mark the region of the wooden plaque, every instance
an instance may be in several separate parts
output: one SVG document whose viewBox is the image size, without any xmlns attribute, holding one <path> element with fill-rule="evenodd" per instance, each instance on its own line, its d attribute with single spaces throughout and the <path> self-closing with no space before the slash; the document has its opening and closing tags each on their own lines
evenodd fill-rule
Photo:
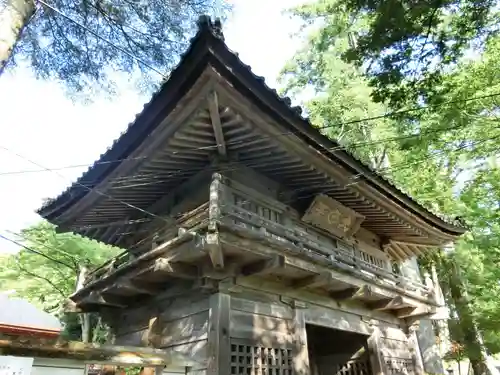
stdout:
<svg viewBox="0 0 500 375">
<path fill-rule="evenodd" d="M 321 194 L 315 197 L 313 201 L 302 218 L 303 221 L 310 224 L 327 231 L 337 236 L 344 237 L 344 238 L 353 236 L 358 230 L 364 219 L 364 216 L 345 206 L 330 197 Z"/>
</svg>

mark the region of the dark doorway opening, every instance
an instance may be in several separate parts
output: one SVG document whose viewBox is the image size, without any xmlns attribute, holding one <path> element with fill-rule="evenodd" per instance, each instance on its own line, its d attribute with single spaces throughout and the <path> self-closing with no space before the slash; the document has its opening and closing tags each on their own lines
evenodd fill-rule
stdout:
<svg viewBox="0 0 500 375">
<path fill-rule="evenodd" d="M 314 325 L 307 324 L 306 327 L 311 375 L 372 375 L 370 360 L 367 345 L 368 336 L 350 332 Z"/>
</svg>

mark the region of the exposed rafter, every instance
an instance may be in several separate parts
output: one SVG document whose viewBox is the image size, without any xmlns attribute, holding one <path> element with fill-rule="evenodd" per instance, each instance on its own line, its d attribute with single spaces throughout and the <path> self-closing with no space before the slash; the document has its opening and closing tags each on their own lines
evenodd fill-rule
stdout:
<svg viewBox="0 0 500 375">
<path fill-rule="evenodd" d="M 219 109 L 219 104 L 217 94 L 214 90 L 209 96 L 208 101 L 208 106 L 212 125 L 214 132 L 215 138 L 217 145 L 218 152 L 221 157 L 227 157 L 226 143 L 225 143 L 220 114 Z"/>
</svg>

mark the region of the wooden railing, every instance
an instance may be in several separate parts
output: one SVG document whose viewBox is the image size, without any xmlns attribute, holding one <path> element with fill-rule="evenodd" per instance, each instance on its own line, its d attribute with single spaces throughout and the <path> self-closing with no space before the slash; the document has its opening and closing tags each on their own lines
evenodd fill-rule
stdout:
<svg viewBox="0 0 500 375">
<path fill-rule="evenodd" d="M 151 234 L 139 241 L 143 246 L 147 246 L 150 249 L 178 236 L 180 232 L 189 230 L 201 225 L 202 223 L 207 222 L 209 215 L 208 211 L 209 205 L 209 201 L 192 210 L 179 216 L 169 225 L 166 222 L 158 224 L 151 229 Z M 119 268 L 135 258 L 129 249 L 121 253 L 90 272 L 86 278 L 85 284 L 102 277 L 106 274 L 111 272 Z"/>
<path fill-rule="evenodd" d="M 393 272 L 391 262 L 384 256 L 377 256 L 371 252 L 365 251 L 356 246 L 323 234 L 297 219 L 287 215 L 287 207 L 280 207 L 281 202 L 264 202 L 272 200 L 262 196 L 255 198 L 234 187 L 224 186 L 225 203 L 221 207 L 221 222 L 231 225 L 235 225 L 256 235 L 280 241 L 284 244 L 288 244 L 301 249 L 308 253 L 325 258 L 334 267 L 358 275 L 362 278 L 372 280 L 380 284 L 402 288 L 405 292 L 427 298 L 432 295 L 432 288 L 422 283 Z"/>
<path fill-rule="evenodd" d="M 391 263 L 385 258 L 385 254 L 378 256 L 373 252 L 365 251 L 356 246 L 322 233 L 289 214 L 289 210 L 286 205 L 263 195 L 252 194 L 237 187 L 233 184 L 222 184 L 220 179 L 217 183 L 217 189 L 220 194 L 216 194 L 216 200 L 211 196 L 211 200 L 177 218 L 171 225 L 165 225 L 152 231 L 149 237 L 149 246 L 154 247 L 179 235 L 183 231 L 199 227 L 202 222 L 216 222 L 227 226 L 236 227 L 254 236 L 258 236 L 264 240 L 268 239 L 303 251 L 317 258 L 320 257 L 334 268 L 356 275 L 363 279 L 368 279 L 376 283 L 399 288 L 408 293 L 427 298 L 432 296 L 432 288 L 416 281 L 393 272 Z M 97 279 L 114 270 L 133 259 L 129 252 L 124 252 L 90 273 L 87 282 Z M 218 209 L 213 209 L 215 203 Z"/>
</svg>

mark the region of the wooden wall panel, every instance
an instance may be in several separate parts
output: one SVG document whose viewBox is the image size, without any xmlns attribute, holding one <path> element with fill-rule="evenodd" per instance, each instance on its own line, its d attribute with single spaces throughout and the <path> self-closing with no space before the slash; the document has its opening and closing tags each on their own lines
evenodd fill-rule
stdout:
<svg viewBox="0 0 500 375">
<path fill-rule="evenodd" d="M 117 337 L 125 335 L 129 333 L 145 330 L 149 327 L 149 323 L 152 318 L 156 316 L 160 317 L 162 321 L 169 321 L 178 319 L 192 315 L 200 312 L 209 310 L 208 296 L 200 293 L 190 293 L 181 289 L 182 296 L 176 295 L 166 298 L 153 298 L 146 304 L 135 309 L 128 310 L 120 316 L 109 321 L 110 326 L 114 328 L 115 333 Z"/>
<path fill-rule="evenodd" d="M 116 319 L 110 323 L 114 324 L 115 338 L 115 344 L 120 345 L 145 346 L 152 346 L 171 350 L 179 354 L 185 355 L 200 363 L 199 367 L 203 367 L 207 360 L 207 342 L 210 311 L 209 302 L 209 295 L 193 294 L 163 299 L 152 299 L 152 302 L 142 307 L 129 311 L 120 319 Z"/>
<path fill-rule="evenodd" d="M 209 314 L 208 311 L 203 311 L 198 313 L 177 319 L 167 321 L 163 321 L 161 317 L 158 325 L 150 330 L 149 335 L 149 339 L 153 342 L 155 347 L 159 347 L 163 348 L 195 341 L 207 340 Z"/>
<path fill-rule="evenodd" d="M 409 375 L 417 375 L 412 349 L 411 351 L 411 344 L 405 335 L 403 331 L 398 332 L 393 330 L 391 335 L 387 335 L 387 331 L 382 333 L 379 339 L 379 350 L 385 369 L 385 373 L 390 375 L 403 373 Z"/>
<path fill-rule="evenodd" d="M 248 294 L 248 300 L 244 296 L 231 298 L 230 327 L 230 334 L 231 338 L 248 340 L 258 345 L 262 345 L 266 347 L 273 347 L 277 346 L 290 345 L 294 340 L 293 309 L 283 304 L 272 303 L 252 300 L 252 296 Z"/>
<path fill-rule="evenodd" d="M 370 335 L 372 330 L 368 321 L 361 316 L 327 308 L 315 305 L 311 305 L 304 311 L 306 323 L 317 325 L 329 328 L 341 330 L 366 335 Z"/>
<path fill-rule="evenodd" d="M 252 341 L 256 344 L 268 347 L 278 346 L 290 344 L 294 341 L 293 334 L 293 326 L 291 320 L 273 317 L 265 315 L 255 314 L 233 310 L 235 311 L 231 311 L 230 330 L 230 334 L 232 338 L 247 339 Z"/>
</svg>

